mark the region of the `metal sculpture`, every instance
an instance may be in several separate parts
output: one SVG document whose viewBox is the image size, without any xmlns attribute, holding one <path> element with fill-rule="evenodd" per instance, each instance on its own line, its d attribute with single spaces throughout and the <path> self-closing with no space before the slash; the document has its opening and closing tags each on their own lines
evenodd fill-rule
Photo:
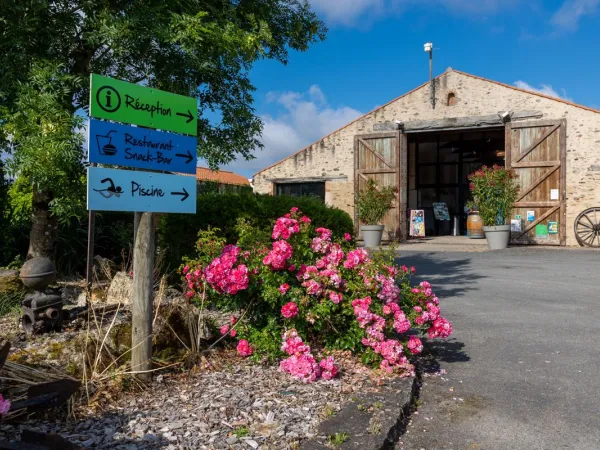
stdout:
<svg viewBox="0 0 600 450">
<path fill-rule="evenodd" d="M 36 292 L 27 295 L 22 303 L 22 324 L 23 328 L 27 334 L 35 334 L 52 331 L 61 331 L 65 314 L 63 310 L 63 304 L 60 289 L 48 289 L 48 285 L 54 281 L 56 274 L 56 270 L 52 261 L 47 258 L 39 257 L 31 259 L 24 264 L 20 272 L 20 277 L 25 285 Z"/>
</svg>

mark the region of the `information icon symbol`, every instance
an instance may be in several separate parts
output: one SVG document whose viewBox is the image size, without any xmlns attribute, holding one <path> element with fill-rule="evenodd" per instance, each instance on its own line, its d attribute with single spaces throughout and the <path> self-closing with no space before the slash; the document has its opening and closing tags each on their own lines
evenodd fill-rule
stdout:
<svg viewBox="0 0 600 450">
<path fill-rule="evenodd" d="M 104 86 L 97 90 L 96 96 L 96 100 L 100 108 L 105 111 L 111 113 L 116 111 L 120 108 L 121 104 L 121 96 L 115 88 L 111 86 Z"/>
</svg>

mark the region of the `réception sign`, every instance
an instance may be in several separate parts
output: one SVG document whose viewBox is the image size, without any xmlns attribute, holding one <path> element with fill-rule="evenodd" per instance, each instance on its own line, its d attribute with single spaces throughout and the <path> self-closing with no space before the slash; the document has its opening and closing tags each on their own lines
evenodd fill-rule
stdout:
<svg viewBox="0 0 600 450">
<path fill-rule="evenodd" d="M 90 116 L 98 118 L 122 122 L 195 136 L 197 132 L 197 104 L 196 99 L 114 79 L 95 74 L 91 75 L 90 105 Z"/>
</svg>

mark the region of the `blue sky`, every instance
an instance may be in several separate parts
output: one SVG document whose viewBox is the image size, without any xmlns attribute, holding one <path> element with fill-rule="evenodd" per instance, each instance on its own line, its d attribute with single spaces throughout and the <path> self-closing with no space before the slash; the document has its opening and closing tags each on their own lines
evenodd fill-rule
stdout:
<svg viewBox="0 0 600 450">
<path fill-rule="evenodd" d="M 225 168 L 248 176 L 313 142 L 337 128 L 425 82 L 428 78 L 428 58 L 423 49 L 423 43 L 434 42 L 434 71 L 436 75 L 450 67 L 484 77 L 557 96 L 600 109 L 600 90 L 597 86 L 600 67 L 600 33 L 598 26 L 600 15 L 600 0 L 386 0 L 310 0 L 314 8 L 330 29 L 326 40 L 303 53 L 292 53 L 287 67 L 271 61 L 260 62 L 254 68 L 251 78 L 256 88 L 255 107 L 265 124 L 262 139 L 266 149 L 256 152 L 257 159 L 249 162 L 238 161 Z"/>
</svg>

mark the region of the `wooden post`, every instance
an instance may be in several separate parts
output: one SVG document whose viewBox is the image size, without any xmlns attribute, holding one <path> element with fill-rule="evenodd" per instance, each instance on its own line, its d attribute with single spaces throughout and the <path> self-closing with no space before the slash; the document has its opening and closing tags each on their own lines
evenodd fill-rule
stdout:
<svg viewBox="0 0 600 450">
<path fill-rule="evenodd" d="M 95 227 L 95 212 L 90 210 L 88 213 L 88 236 L 87 251 L 87 255 L 86 282 L 86 302 L 88 309 L 90 306 L 92 301 L 91 294 L 92 296 L 93 273 L 93 266 Z"/>
<path fill-rule="evenodd" d="M 151 380 L 152 356 L 152 326 L 153 304 L 153 278 L 155 242 L 154 214 L 145 212 L 143 213 L 135 213 L 134 234 L 133 296 L 132 309 L 132 352 L 131 367 L 133 372 L 144 372 L 136 375 L 141 380 L 147 382 Z"/>
</svg>

